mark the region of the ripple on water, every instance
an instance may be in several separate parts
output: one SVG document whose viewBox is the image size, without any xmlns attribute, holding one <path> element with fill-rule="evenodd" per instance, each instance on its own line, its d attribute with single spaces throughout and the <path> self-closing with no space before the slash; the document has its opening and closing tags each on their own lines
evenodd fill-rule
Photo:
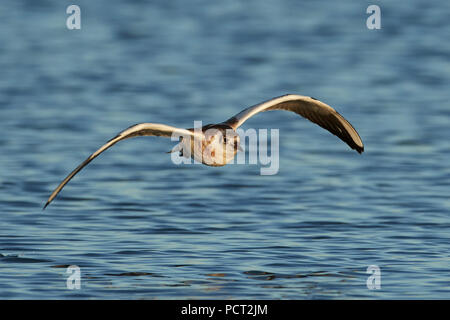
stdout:
<svg viewBox="0 0 450 320">
<path fill-rule="evenodd" d="M 46 1 L 42 10 L 29 10 L 17 1 L 2 2 L 2 24 L 9 27 L 2 37 L 0 60 L 0 120 L 2 125 L 0 165 L 0 299 L 152 299 L 156 298 L 283 299 L 367 299 L 450 298 L 447 278 L 450 273 L 449 255 L 450 169 L 448 162 L 450 149 L 448 56 L 450 48 L 444 41 L 448 32 L 438 21 L 447 21 L 450 2 L 443 0 L 420 15 L 419 0 L 412 0 L 407 8 L 394 1 L 383 3 L 384 11 L 397 14 L 398 19 L 378 32 L 366 30 L 355 10 L 354 1 L 331 2 L 325 6 L 318 2 L 271 0 L 261 3 L 202 1 L 201 10 L 185 1 L 169 7 L 162 2 L 118 1 L 113 7 L 105 0 L 85 4 L 90 16 L 89 31 L 71 35 L 56 30 L 54 23 L 62 13 L 55 1 Z M 135 138 L 116 144 L 79 173 L 44 212 L 42 207 L 54 187 L 89 154 L 121 130 L 137 122 L 159 122 L 182 127 L 192 127 L 195 119 L 205 124 L 223 120 L 253 104 L 289 92 L 315 96 L 333 106 L 356 127 L 366 146 L 364 154 L 358 155 L 332 135 L 292 113 L 265 112 L 244 123 L 242 129 L 280 129 L 279 170 L 275 176 L 260 176 L 261 164 L 233 165 L 217 168 L 195 165 L 174 165 L 166 153 L 176 142 L 158 138 Z M 381 268 L 383 290 L 367 290 L 367 266 L 375 264 Z M 82 290 L 66 290 L 67 268 L 73 264 L 81 268 Z"/>
</svg>

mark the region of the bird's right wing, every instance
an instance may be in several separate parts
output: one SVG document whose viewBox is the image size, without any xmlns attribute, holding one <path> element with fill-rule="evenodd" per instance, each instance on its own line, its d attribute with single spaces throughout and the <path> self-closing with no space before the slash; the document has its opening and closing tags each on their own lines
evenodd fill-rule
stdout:
<svg viewBox="0 0 450 320">
<path fill-rule="evenodd" d="M 121 132 L 116 136 L 110 140 L 91 155 L 68 175 L 52 193 L 45 204 L 44 210 L 63 188 L 75 175 L 100 154 L 118 142 L 125 139 L 141 136 L 157 136 L 170 137 L 174 135 L 186 137 L 194 137 L 198 134 L 192 131 L 161 124 L 153 123 L 140 123 L 132 126 Z"/>
</svg>

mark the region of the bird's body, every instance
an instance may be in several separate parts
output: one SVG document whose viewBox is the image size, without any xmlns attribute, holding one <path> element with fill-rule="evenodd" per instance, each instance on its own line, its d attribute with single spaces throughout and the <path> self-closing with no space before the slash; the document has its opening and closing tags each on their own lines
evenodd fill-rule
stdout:
<svg viewBox="0 0 450 320">
<path fill-rule="evenodd" d="M 119 141 L 138 136 L 159 136 L 170 137 L 179 136 L 180 142 L 169 152 L 179 152 L 184 157 L 189 157 L 208 166 L 223 166 L 233 160 L 240 147 L 240 139 L 236 129 L 252 116 L 260 112 L 275 110 L 284 110 L 294 112 L 315 123 L 338 137 L 359 153 L 364 152 L 364 147 L 361 139 L 351 124 L 330 106 L 311 97 L 289 94 L 272 99 L 245 109 L 236 115 L 221 123 L 207 125 L 200 128 L 183 129 L 155 123 L 143 123 L 132 126 L 123 131 L 113 138 L 91 155 L 65 178 L 50 196 L 45 205 L 44 210 L 67 183 L 85 166 L 101 153 Z"/>
<path fill-rule="evenodd" d="M 199 128 L 186 129 L 192 132 L 198 132 L 202 134 L 202 138 L 190 137 L 182 137 L 180 143 L 170 152 L 180 151 L 180 155 L 192 159 L 209 166 L 223 166 L 233 160 L 237 152 L 240 148 L 240 137 L 233 128 L 225 124 L 209 124 Z"/>
</svg>

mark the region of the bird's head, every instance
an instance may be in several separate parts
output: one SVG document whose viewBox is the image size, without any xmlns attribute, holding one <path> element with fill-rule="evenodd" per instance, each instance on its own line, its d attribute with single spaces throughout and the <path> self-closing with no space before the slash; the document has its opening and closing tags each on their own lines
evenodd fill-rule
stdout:
<svg viewBox="0 0 450 320">
<path fill-rule="evenodd" d="M 240 147 L 240 137 L 232 128 L 216 125 L 215 126 L 207 129 L 204 133 L 203 148 L 202 154 L 203 163 L 210 165 L 224 165 L 230 162 L 236 154 L 238 150 L 242 150 Z"/>
<path fill-rule="evenodd" d="M 216 125 L 204 126 L 209 128 L 204 131 L 205 136 L 205 140 L 206 140 L 208 144 L 212 144 L 216 147 L 222 146 L 222 149 L 227 151 L 227 152 L 231 151 L 235 154 L 238 150 L 243 151 L 240 145 L 240 137 L 238 133 L 230 127 L 225 126 L 218 124 L 220 125 Z"/>
<path fill-rule="evenodd" d="M 227 150 L 233 150 L 234 154 L 238 151 L 243 151 L 241 147 L 240 146 L 240 136 L 233 130 L 226 130 L 225 134 L 222 135 L 222 141 L 223 147 Z"/>
</svg>

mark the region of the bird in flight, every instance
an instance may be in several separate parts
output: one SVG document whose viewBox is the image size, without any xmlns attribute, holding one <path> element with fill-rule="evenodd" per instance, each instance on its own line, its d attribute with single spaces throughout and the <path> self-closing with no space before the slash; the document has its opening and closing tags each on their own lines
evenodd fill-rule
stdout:
<svg viewBox="0 0 450 320">
<path fill-rule="evenodd" d="M 131 126 L 114 137 L 92 154 L 66 177 L 50 195 L 43 209 L 49 205 L 68 182 L 82 169 L 100 154 L 121 140 L 141 136 L 158 136 L 169 137 L 178 136 L 180 141 L 170 152 L 180 152 L 180 156 L 190 158 L 210 166 L 224 166 L 233 159 L 240 148 L 240 137 L 235 130 L 251 117 L 261 112 L 275 110 L 284 110 L 294 112 L 327 130 L 338 137 L 353 149 L 360 153 L 364 152 L 364 145 L 358 133 L 349 122 L 334 109 L 328 105 L 312 97 L 290 94 L 286 94 L 247 108 L 224 122 L 216 124 L 209 124 L 199 128 L 184 129 L 156 123 L 142 123 Z"/>
</svg>

